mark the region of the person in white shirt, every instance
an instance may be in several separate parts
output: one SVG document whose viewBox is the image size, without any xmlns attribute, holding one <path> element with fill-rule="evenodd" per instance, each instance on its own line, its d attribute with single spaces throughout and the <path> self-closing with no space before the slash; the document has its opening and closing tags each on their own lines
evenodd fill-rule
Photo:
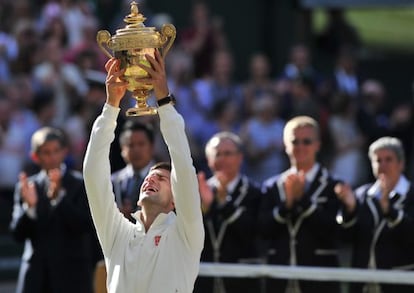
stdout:
<svg viewBox="0 0 414 293">
<path fill-rule="evenodd" d="M 204 242 L 204 233 L 197 179 L 185 130 L 184 120 L 173 106 L 174 99 L 169 93 L 166 78 L 164 61 L 157 50 L 154 58 L 149 55 L 145 56 L 152 66 L 139 65 L 148 72 L 150 77 L 144 81 L 152 84 L 159 108 L 160 129 L 169 151 L 171 163 L 160 163 L 152 167 L 141 186 L 138 204 L 141 209 L 135 213 L 136 223 L 132 223 L 122 215 L 115 205 L 111 180 L 109 155 L 110 145 L 113 140 L 116 121 L 120 110 L 119 106 L 127 87 L 127 82 L 121 80 L 125 69 L 120 69 L 120 61 L 114 58 L 110 59 L 106 65 L 107 74 L 106 83 L 107 98 L 101 114 L 95 121 L 85 156 L 83 170 L 86 189 L 94 222 L 104 255 L 107 272 L 107 288 L 109 293 L 148 292 L 154 293 L 177 292 L 192 292 L 199 268 L 200 257 Z"/>
</svg>

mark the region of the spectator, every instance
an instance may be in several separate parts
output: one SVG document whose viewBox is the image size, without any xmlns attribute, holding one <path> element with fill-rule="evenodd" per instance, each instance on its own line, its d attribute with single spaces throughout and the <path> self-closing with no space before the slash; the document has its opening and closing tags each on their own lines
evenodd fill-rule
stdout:
<svg viewBox="0 0 414 293">
<path fill-rule="evenodd" d="M 408 101 L 404 102 L 397 103 L 393 108 L 390 115 L 390 135 L 399 139 L 403 145 L 405 154 L 406 174 L 409 178 L 413 179 L 414 173 L 414 156 L 413 158 L 414 150 L 414 139 L 413 135 L 414 123 L 414 103 Z"/>
<path fill-rule="evenodd" d="M 324 52 L 327 57 L 333 56 L 337 56 L 340 52 L 341 48 L 348 47 L 354 50 L 361 48 L 361 40 L 357 31 L 347 20 L 343 9 L 337 8 L 333 8 L 328 10 L 328 20 L 326 25 L 323 29 L 321 33 L 317 36 L 316 43 L 319 49 Z"/>
<path fill-rule="evenodd" d="M 281 265 L 334 267 L 338 266 L 337 228 L 336 217 L 339 206 L 339 202 L 335 196 L 334 187 L 337 181 L 331 177 L 327 169 L 317 162 L 316 157 L 320 147 L 320 139 L 319 126 L 315 120 L 307 116 L 298 116 L 288 121 L 285 127 L 283 136 L 286 152 L 290 160 L 291 167 L 287 170 L 266 180 L 263 185 L 263 198 L 259 215 L 259 230 L 262 237 L 269 242 L 269 248 L 268 263 Z M 284 292 L 300 292 L 305 293 L 312 292 L 325 293 L 339 292 L 339 285 L 334 282 L 322 282 L 291 280 L 281 280 L 271 279 L 267 281 L 267 292 L 273 292 L 275 287 Z"/>
<path fill-rule="evenodd" d="M 215 52 L 226 47 L 226 38 L 224 35 L 222 24 L 220 20 L 211 16 L 210 13 L 210 7 L 206 1 L 195 1 L 191 8 L 191 17 L 189 26 L 183 29 L 179 37 L 179 44 L 189 55 L 193 57 L 195 78 L 207 78 L 214 76 L 211 65 L 213 62 Z"/>
<path fill-rule="evenodd" d="M 15 37 L 7 32 L 0 29 L 0 82 L 3 83 L 8 82 L 12 78 L 10 70 L 10 63 L 17 58 L 18 54 L 18 45 Z"/>
<path fill-rule="evenodd" d="M 319 74 L 314 67 L 312 63 L 311 53 L 309 49 L 306 45 L 302 44 L 297 44 L 292 46 L 290 50 L 289 61 L 285 66 L 280 77 L 278 77 L 282 79 L 293 80 L 300 78 L 304 78 L 310 81 L 313 87 L 316 88 L 320 81 L 320 77 Z"/>
<path fill-rule="evenodd" d="M 13 216 L 11 227 L 15 239 L 20 242 L 25 242 L 18 282 L 17 292 L 79 292 L 92 293 L 93 256 L 95 252 L 91 246 L 94 242 L 94 231 L 83 182 L 81 176 L 78 172 L 69 170 L 63 162 L 67 152 L 66 140 L 62 132 L 57 129 L 46 127 L 38 130 L 32 135 L 32 158 L 41 168 L 40 172 L 30 177 L 23 172 L 20 176 L 15 191 Z"/>
<path fill-rule="evenodd" d="M 207 79 L 197 79 L 194 81 L 194 85 L 199 103 L 203 109 L 206 119 L 210 119 L 215 114 L 213 109 L 218 103 L 222 103 L 226 101 L 235 102 L 236 112 L 241 112 L 243 109 L 243 93 L 241 85 L 235 80 L 234 75 L 235 68 L 234 59 L 232 52 L 226 49 L 224 50 L 217 51 L 214 55 L 212 66 L 212 77 Z"/>
<path fill-rule="evenodd" d="M 234 63 L 233 56 L 229 50 L 223 50 L 218 52 L 214 55 L 213 70 L 213 78 L 209 79 L 199 79 L 194 82 L 194 88 L 196 92 L 196 96 L 204 114 L 205 123 L 203 127 L 196 132 L 195 138 L 199 145 L 205 145 L 208 139 L 217 132 L 225 130 L 238 133 L 241 121 L 243 117 L 243 94 L 241 85 L 234 80 Z"/>
<path fill-rule="evenodd" d="M 136 121 L 128 120 L 124 125 L 119 138 L 119 142 L 121 149 L 121 154 L 127 166 L 113 173 L 111 177 L 114 190 L 115 198 L 117 205 L 124 216 L 134 222 L 136 220 L 131 216 L 136 210 L 136 204 L 138 201 L 139 189 L 143 182 L 143 180 L 149 172 L 151 166 L 155 165 L 154 154 L 154 142 L 155 138 L 154 131 L 151 125 L 142 123 Z"/>
<path fill-rule="evenodd" d="M 189 140 L 191 150 L 195 165 L 196 168 L 199 169 L 199 162 L 204 160 L 204 146 L 195 141 L 196 133 L 206 126 L 206 123 L 204 113 L 199 101 L 193 85 L 194 77 L 194 65 L 191 57 L 182 50 L 173 48 L 168 54 L 166 58 L 167 71 L 169 78 L 168 83 L 170 90 L 180 97 L 180 103 L 176 104 L 177 111 L 181 113 L 186 122 L 186 130 Z"/>
<path fill-rule="evenodd" d="M 383 84 L 379 80 L 369 79 L 362 83 L 361 88 L 361 104 L 357 112 L 357 122 L 363 134 L 367 138 L 367 142 L 371 142 L 383 136 L 387 136 L 389 134 L 390 126 L 390 121 L 389 114 L 386 107 L 386 90 Z"/>
<path fill-rule="evenodd" d="M 70 108 L 72 102 L 78 99 L 83 99 L 88 90 L 87 84 L 77 66 L 73 64 L 63 62 L 62 54 L 64 49 L 56 38 L 52 38 L 47 40 L 44 46 L 43 57 L 43 61 L 35 66 L 33 72 L 33 78 L 43 86 L 53 89 L 55 96 L 56 113 L 55 114 L 53 124 L 57 127 L 61 127 L 69 116 Z"/>
<path fill-rule="evenodd" d="M 34 121 L 17 109 L 13 103 L 12 98 L 8 96 L 5 88 L 0 87 L 0 193 L 2 198 L 7 200 L 12 206 L 14 187 L 24 163 L 29 157 L 30 136 L 32 135 L 33 131 L 31 124 Z M 8 87 L 9 91 L 12 87 Z"/>
<path fill-rule="evenodd" d="M 414 252 L 412 248 L 414 244 L 413 230 L 414 226 L 414 188 L 404 174 L 405 156 L 401 141 L 393 137 L 383 137 L 376 140 L 370 145 L 368 155 L 370 159 L 375 182 L 362 185 L 353 192 L 351 186 L 339 183 L 335 189 L 343 205 L 342 217 L 339 218 L 353 248 L 352 259 L 352 266 L 358 268 L 396 270 L 411 270 L 414 262 Z M 410 285 L 369 283 L 363 284 L 351 284 L 351 292 L 378 292 L 387 293 L 396 292 L 403 293 L 413 292 L 414 286 Z"/>
<path fill-rule="evenodd" d="M 203 252 L 200 260 L 207 262 L 240 263 L 251 261 L 258 256 L 256 236 L 256 223 L 260 194 L 259 186 L 242 173 L 243 155 L 242 142 L 238 136 L 230 132 L 219 132 L 212 136 L 206 145 L 205 150 L 206 157 L 213 176 L 207 180 L 204 173 L 200 172 L 198 176 L 199 181 L 204 224 L 206 235 Z M 196 283 L 194 292 L 218 293 L 223 292 L 231 293 L 242 292 L 259 292 L 258 280 L 254 280 L 234 278 L 213 278 L 199 277 Z"/>
<path fill-rule="evenodd" d="M 272 92 L 267 93 L 263 93 L 257 97 L 255 102 L 252 106 L 254 115 L 243 124 L 240 133 L 244 145 L 246 150 L 246 172 L 251 179 L 261 183 L 266 179 L 270 177 L 275 173 L 279 173 L 286 169 L 287 160 L 283 144 L 283 129 L 285 125 L 285 120 L 279 117 L 279 98 Z"/>
<path fill-rule="evenodd" d="M 250 58 L 249 69 L 249 76 L 248 80 L 244 83 L 243 87 L 244 97 L 244 107 L 243 111 L 246 119 L 254 115 L 253 110 L 254 105 L 257 97 L 265 93 L 270 92 L 276 92 L 275 84 L 271 78 L 271 69 L 269 57 L 263 53 L 259 52 L 258 53 L 252 54 Z"/>
<path fill-rule="evenodd" d="M 31 75 L 34 67 L 38 63 L 40 43 L 39 32 L 36 30 L 34 22 L 26 19 L 17 19 L 13 31 L 13 35 L 17 43 L 18 48 L 17 49 L 17 57 L 11 60 L 10 59 L 9 67 L 11 75 L 18 74 L 24 74 Z"/>
<path fill-rule="evenodd" d="M 357 102 L 353 100 L 349 95 L 338 93 L 332 97 L 331 106 L 332 113 L 329 119 L 328 128 L 329 126 L 329 135 L 332 140 L 333 150 L 334 148 L 330 170 L 335 176 L 340 178 L 354 187 L 363 183 L 368 179 L 368 171 L 369 166 L 365 163 L 365 159 L 363 155 L 366 140 L 356 122 Z"/>
<path fill-rule="evenodd" d="M 339 53 L 336 60 L 336 65 L 334 75 L 334 79 L 333 92 L 343 92 L 356 99 L 359 97 L 360 85 L 361 82 L 359 74 L 357 70 L 358 68 L 357 60 L 355 54 L 347 48 L 343 48 Z"/>
</svg>

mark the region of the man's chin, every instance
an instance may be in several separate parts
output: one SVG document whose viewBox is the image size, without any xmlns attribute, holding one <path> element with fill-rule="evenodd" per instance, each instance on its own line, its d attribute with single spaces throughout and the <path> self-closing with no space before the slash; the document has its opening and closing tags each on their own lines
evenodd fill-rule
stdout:
<svg viewBox="0 0 414 293">
<path fill-rule="evenodd" d="M 151 195 L 149 194 L 141 194 L 141 196 L 138 201 L 137 205 L 140 206 L 146 202 L 152 202 Z"/>
</svg>

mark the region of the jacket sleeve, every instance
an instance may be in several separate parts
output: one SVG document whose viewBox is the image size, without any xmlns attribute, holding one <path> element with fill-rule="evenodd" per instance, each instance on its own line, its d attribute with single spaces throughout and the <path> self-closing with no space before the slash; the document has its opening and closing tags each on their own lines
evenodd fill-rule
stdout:
<svg viewBox="0 0 414 293">
<path fill-rule="evenodd" d="M 12 215 L 12 219 L 10 225 L 10 229 L 15 240 L 21 242 L 27 238 L 31 238 L 32 235 L 35 228 L 35 224 L 36 220 L 28 216 L 28 215 L 23 206 L 21 198 L 21 188 L 20 183 L 17 183 L 15 188 L 14 195 L 14 202 Z"/>
</svg>

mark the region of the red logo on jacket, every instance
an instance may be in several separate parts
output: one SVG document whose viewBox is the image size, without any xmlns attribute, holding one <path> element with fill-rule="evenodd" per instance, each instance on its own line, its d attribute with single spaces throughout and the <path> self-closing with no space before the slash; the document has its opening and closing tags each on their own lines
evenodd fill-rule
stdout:
<svg viewBox="0 0 414 293">
<path fill-rule="evenodd" d="M 162 236 L 158 235 L 154 237 L 154 240 L 155 246 L 158 246 L 160 241 L 161 237 Z"/>
</svg>

